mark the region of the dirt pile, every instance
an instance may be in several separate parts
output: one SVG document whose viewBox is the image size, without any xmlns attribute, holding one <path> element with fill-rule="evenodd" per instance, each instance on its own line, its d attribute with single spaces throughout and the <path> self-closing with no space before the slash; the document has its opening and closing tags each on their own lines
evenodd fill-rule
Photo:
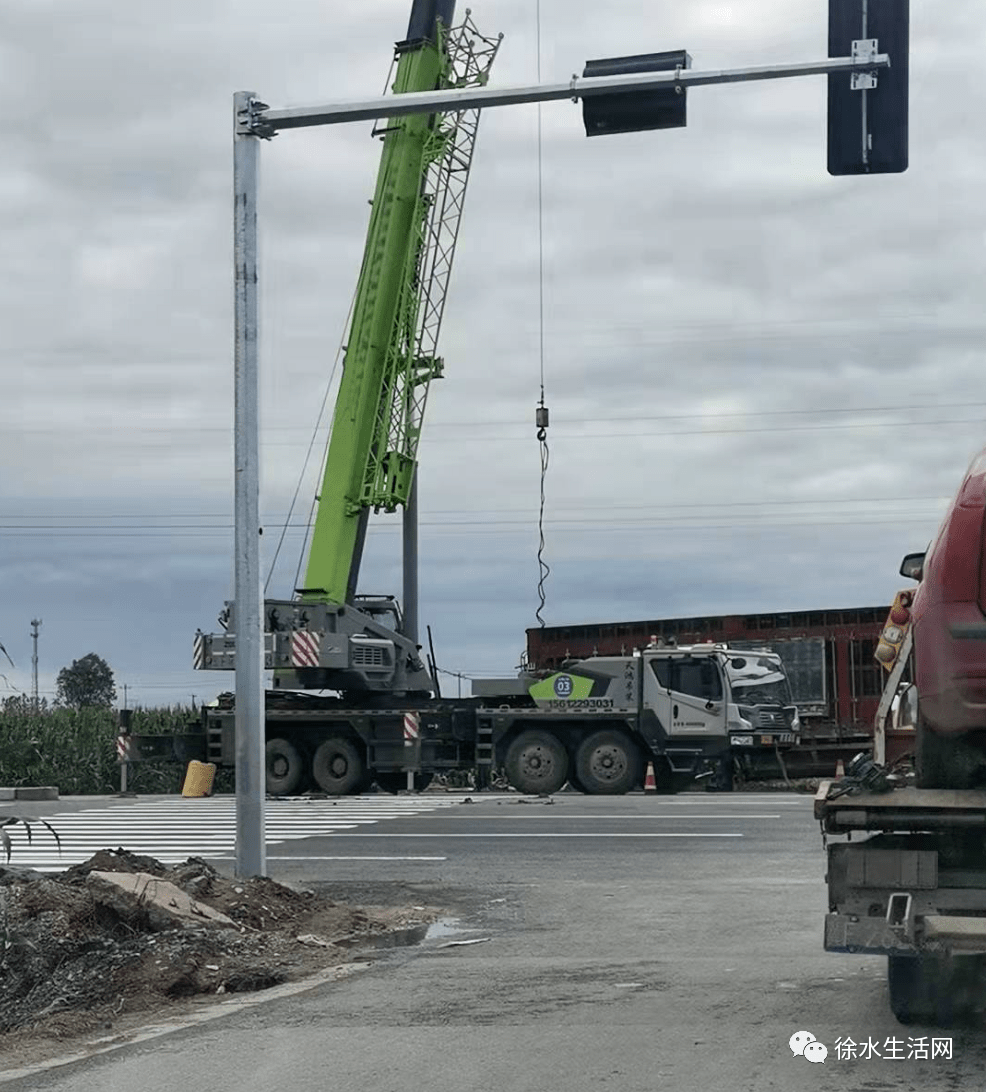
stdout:
<svg viewBox="0 0 986 1092">
<path fill-rule="evenodd" d="M 0 868 L 0 1037 L 17 1032 L 17 1039 L 32 1033 L 64 1038 L 108 1028 L 136 1013 L 166 1015 L 178 1002 L 196 997 L 260 990 L 346 961 L 356 949 L 387 933 L 432 920 L 436 915 L 424 908 L 359 908 L 343 905 L 312 891 L 297 891 L 264 877 L 240 882 L 225 877 L 199 857 L 168 869 L 157 860 L 120 850 L 99 852 L 87 861 L 50 877 L 24 869 Z M 126 908 L 101 896 L 102 885 L 86 881 L 91 872 L 142 873 L 174 885 L 193 900 L 231 919 L 232 925 L 211 924 L 201 917 L 170 928 L 140 900 Z"/>
</svg>

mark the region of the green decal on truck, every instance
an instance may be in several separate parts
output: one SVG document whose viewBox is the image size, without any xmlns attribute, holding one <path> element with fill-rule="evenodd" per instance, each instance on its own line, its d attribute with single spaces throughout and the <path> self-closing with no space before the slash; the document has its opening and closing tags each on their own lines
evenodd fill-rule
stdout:
<svg viewBox="0 0 986 1092">
<path fill-rule="evenodd" d="M 593 689 L 594 679 L 563 672 L 552 675 L 531 687 L 529 693 L 534 700 L 548 701 L 582 699 L 589 697 Z"/>
</svg>

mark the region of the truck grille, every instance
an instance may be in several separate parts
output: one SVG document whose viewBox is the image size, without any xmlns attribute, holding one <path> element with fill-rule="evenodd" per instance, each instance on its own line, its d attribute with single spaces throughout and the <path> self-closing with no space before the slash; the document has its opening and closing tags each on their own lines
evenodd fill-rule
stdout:
<svg viewBox="0 0 986 1092">
<path fill-rule="evenodd" d="M 353 666 L 364 667 L 387 667 L 384 648 L 379 646 L 355 644 L 351 644 L 351 662 Z"/>
</svg>

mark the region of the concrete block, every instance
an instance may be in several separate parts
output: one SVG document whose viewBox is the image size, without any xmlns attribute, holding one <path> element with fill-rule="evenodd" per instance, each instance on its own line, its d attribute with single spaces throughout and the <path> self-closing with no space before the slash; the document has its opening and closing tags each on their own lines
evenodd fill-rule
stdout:
<svg viewBox="0 0 986 1092">
<path fill-rule="evenodd" d="M 36 786 L 32 787 L 19 787 L 15 789 L 15 799 L 26 801 L 51 801 L 58 800 L 59 796 L 59 789 L 55 786 Z"/>
<path fill-rule="evenodd" d="M 87 885 L 95 900 L 112 909 L 126 920 L 146 916 L 149 926 L 156 931 L 191 925 L 196 926 L 211 925 L 227 927 L 239 927 L 232 919 L 208 906 L 193 899 L 174 884 L 147 873 L 125 873 L 93 871 L 86 878 Z"/>
</svg>

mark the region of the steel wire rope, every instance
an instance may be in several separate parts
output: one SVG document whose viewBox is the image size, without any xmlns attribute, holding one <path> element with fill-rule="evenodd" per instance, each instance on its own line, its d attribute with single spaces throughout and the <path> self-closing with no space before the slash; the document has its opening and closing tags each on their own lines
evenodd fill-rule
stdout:
<svg viewBox="0 0 986 1092">
<path fill-rule="evenodd" d="M 537 105 L 537 161 L 539 330 L 540 400 L 536 417 L 540 459 L 540 482 L 538 528 L 539 541 L 537 553 L 538 573 L 537 592 L 539 604 L 534 614 L 542 630 L 546 624 L 543 613 L 546 603 L 545 583 L 551 570 L 544 558 L 545 545 L 544 518 L 547 473 L 549 465 L 550 452 L 546 437 L 546 429 L 548 425 L 548 413 L 545 403 L 544 323 L 544 235 L 543 212 L 543 152 L 542 107 L 540 101 Z M 536 55 L 537 83 L 541 84 L 541 9 L 540 0 L 536 0 Z"/>
</svg>

